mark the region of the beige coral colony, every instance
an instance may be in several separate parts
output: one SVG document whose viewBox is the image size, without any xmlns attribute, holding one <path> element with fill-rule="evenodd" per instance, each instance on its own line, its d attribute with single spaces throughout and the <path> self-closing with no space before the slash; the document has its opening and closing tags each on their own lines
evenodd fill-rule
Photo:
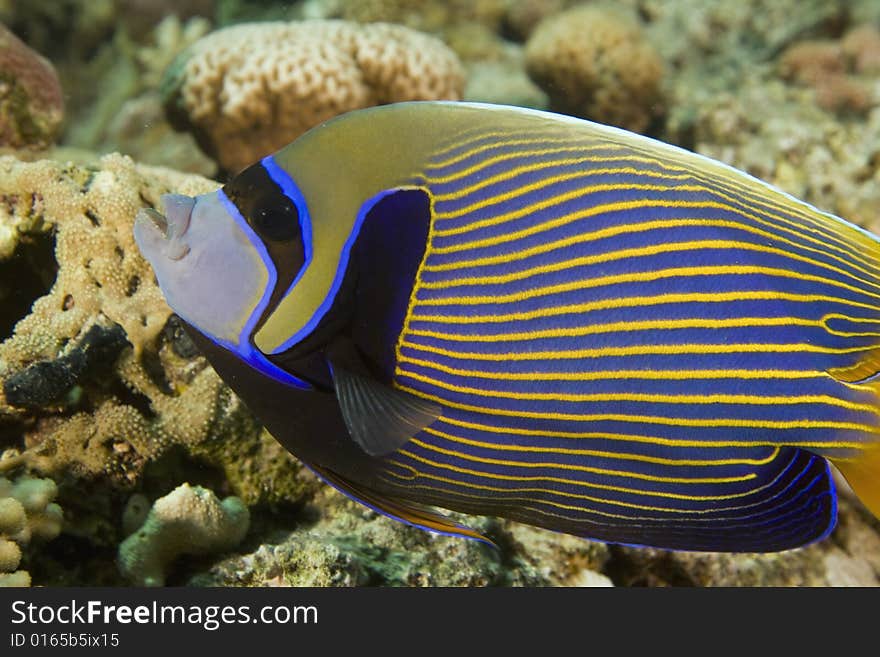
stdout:
<svg viewBox="0 0 880 657">
<path fill-rule="evenodd" d="M 723 160 L 870 230 L 880 213 L 880 13 L 877 2 L 692 0 L 598 2 L 565 0 L 399 0 L 264 2 L 64 2 L 35 0 L 0 4 L 0 586 L 133 585 L 568 585 L 880 585 L 880 525 L 843 488 L 838 528 L 829 539 L 789 553 L 759 555 L 672 553 L 592 542 L 498 519 L 469 518 L 467 523 L 498 538 L 499 549 L 451 537 L 436 537 L 367 511 L 322 484 L 273 439 L 209 366 L 163 298 L 150 265 L 136 247 L 131 226 L 139 208 L 159 207 L 162 194 L 203 195 L 318 124 L 352 110 L 411 100 L 465 100 L 550 110 L 642 133 Z"/>
</svg>

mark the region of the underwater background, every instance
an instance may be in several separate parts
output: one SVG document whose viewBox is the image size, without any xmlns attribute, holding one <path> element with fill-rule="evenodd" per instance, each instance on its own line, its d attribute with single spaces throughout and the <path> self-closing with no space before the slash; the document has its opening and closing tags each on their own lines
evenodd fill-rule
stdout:
<svg viewBox="0 0 880 657">
<path fill-rule="evenodd" d="M 25 585 L 608 586 L 838 586 L 880 585 L 880 524 L 841 483 L 839 523 L 830 538 L 805 548 L 774 554 L 700 554 L 600 544 L 499 519 L 467 520 L 501 547 L 429 534 L 382 517 L 322 484 L 268 435 L 201 357 L 164 300 L 132 237 L 133 215 L 168 191 L 192 195 L 211 191 L 237 171 L 327 119 L 353 109 L 404 100 L 460 99 L 547 109 L 622 127 L 722 160 L 874 232 L 880 229 L 880 3 L 875 0 L 623 0 L 612 2 L 557 0 L 306 0 L 294 3 L 258 0 L 0 0 L 0 585 Z"/>
</svg>

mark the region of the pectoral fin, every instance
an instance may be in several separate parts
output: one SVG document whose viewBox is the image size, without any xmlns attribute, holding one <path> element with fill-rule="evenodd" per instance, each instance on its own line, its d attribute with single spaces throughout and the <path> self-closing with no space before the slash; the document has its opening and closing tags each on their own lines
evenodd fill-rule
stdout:
<svg viewBox="0 0 880 657">
<path fill-rule="evenodd" d="M 441 408 L 407 393 L 387 386 L 367 375 L 356 373 L 337 363 L 331 363 L 335 390 L 346 426 L 353 440 L 370 456 L 384 456 L 394 452 L 441 415 Z"/>
<path fill-rule="evenodd" d="M 443 534 L 477 540 L 497 548 L 496 544 L 486 537 L 472 529 L 458 523 L 430 507 L 409 501 L 386 497 L 354 483 L 326 468 L 310 465 L 308 466 L 323 480 L 350 498 L 380 513 L 398 521 L 415 526 L 421 529 Z"/>
</svg>

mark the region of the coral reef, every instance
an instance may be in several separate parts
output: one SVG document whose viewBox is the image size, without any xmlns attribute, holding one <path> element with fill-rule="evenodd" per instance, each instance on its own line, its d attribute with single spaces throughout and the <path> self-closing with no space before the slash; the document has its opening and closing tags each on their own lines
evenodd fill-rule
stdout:
<svg viewBox="0 0 880 657">
<path fill-rule="evenodd" d="M 507 0 L 362 0 L 351 2 L 337 0 L 329 2 L 311 2 L 311 7 L 307 10 L 312 16 L 321 18 L 338 17 L 348 20 L 365 23 L 380 22 L 389 22 L 403 25 L 425 32 L 440 33 L 452 26 L 467 24 L 482 24 L 493 30 L 497 29 L 502 20 L 506 10 Z"/>
<path fill-rule="evenodd" d="M 864 114 L 877 102 L 865 76 L 869 79 L 880 71 L 880 31 L 870 25 L 863 25 L 850 31 L 839 40 L 812 40 L 795 43 L 782 53 L 778 67 L 781 76 L 788 81 L 812 88 L 815 92 L 816 102 L 822 109 L 842 114 Z"/>
<path fill-rule="evenodd" d="M 153 28 L 171 19 L 179 23 L 197 17 L 203 20 L 213 16 L 215 12 L 216 0 L 116 0 L 118 14 L 122 26 L 133 39 L 142 39 L 151 32 Z"/>
<path fill-rule="evenodd" d="M 576 0 L 515 0 L 508 4 L 502 22 L 502 28 L 505 34 L 518 41 L 525 42 L 540 22 L 544 19 L 565 9 L 574 4 Z"/>
<path fill-rule="evenodd" d="M 0 145 L 15 148 L 29 147 L 38 149 L 47 147 L 53 143 L 60 129 L 64 114 L 63 95 L 59 79 L 51 63 L 26 45 L 4 26 L 0 23 Z"/>
<path fill-rule="evenodd" d="M 213 176 L 216 172 L 216 164 L 201 152 L 191 135 L 174 131 L 165 119 L 158 88 L 162 74 L 177 54 L 206 34 L 211 28 L 208 19 L 196 17 L 183 22 L 175 15 L 169 15 L 134 42 L 123 29 L 111 40 L 102 46 L 89 62 L 67 73 L 72 86 L 70 117 L 64 136 L 65 146 L 101 153 L 122 152 L 144 163 L 172 167 L 178 170 Z"/>
<path fill-rule="evenodd" d="M 718 94 L 695 111 L 692 121 L 692 137 L 695 150 L 730 164 L 778 186 L 797 197 L 875 231 L 880 229 L 880 188 L 877 183 L 880 178 L 876 165 L 880 156 L 880 111 L 874 107 L 862 121 L 841 123 L 836 117 L 815 104 L 812 90 L 785 84 L 780 80 L 754 78 L 743 82 L 738 91 Z"/>
<path fill-rule="evenodd" d="M 241 546 L 238 554 L 220 560 L 186 580 L 189 585 L 212 586 L 562 586 L 880 586 L 880 523 L 850 495 L 841 479 L 840 519 L 838 529 L 826 540 L 800 549 L 770 554 L 726 554 L 675 552 L 603 544 L 499 519 L 461 517 L 464 522 L 492 538 L 500 547 L 499 551 L 473 541 L 435 535 L 395 522 L 348 500 L 335 491 L 323 488 L 297 516 L 297 526 L 288 530 L 278 529 L 260 535 L 258 541 Z"/>
<path fill-rule="evenodd" d="M 13 1 L 8 9 L 0 15 L 0 19 L 17 34 L 25 35 L 30 46 L 53 60 L 57 65 L 65 60 L 73 64 L 80 64 L 113 32 L 118 16 L 117 0 L 53 0 L 49 2 L 35 1 L 25 2 Z"/>
<path fill-rule="evenodd" d="M 247 507 L 237 497 L 227 497 L 221 502 L 209 489 L 184 483 L 167 495 L 156 501 L 141 527 L 120 544 L 118 560 L 120 570 L 134 584 L 142 586 L 162 586 L 167 572 L 174 560 L 183 555 L 204 555 L 224 552 L 234 548 L 244 537 L 248 530 L 250 518 Z"/>
<path fill-rule="evenodd" d="M 647 130 L 663 110 L 662 80 L 663 63 L 655 49 L 646 39 L 635 18 L 606 7 L 583 6 L 559 13 L 543 21 L 530 37 L 526 45 L 526 64 L 529 75 L 549 94 L 551 109 L 640 132 Z"/>
<path fill-rule="evenodd" d="M 403 100 L 460 98 L 464 82 L 462 68 L 456 56 L 438 40 L 398 25 L 378 24 L 364 26 L 340 21 L 307 21 L 246 24 L 219 30 L 203 38 L 182 53 L 168 71 L 163 84 L 163 101 L 174 126 L 193 132 L 202 148 L 216 159 L 225 170 L 236 171 L 287 144 L 304 131 L 322 121 L 348 110 Z"/>
<path fill-rule="evenodd" d="M 50 479 L 36 479 L 25 476 L 12 481 L 4 477 L 0 477 L 0 586 L 29 586 L 31 582 L 30 574 L 26 570 L 20 569 L 22 558 L 22 547 L 27 547 L 33 542 L 45 542 L 57 537 L 62 528 L 63 518 L 61 507 L 53 501 L 58 493 L 55 482 Z"/>
<path fill-rule="evenodd" d="M 249 503 L 294 501 L 313 483 L 299 479 L 299 465 L 263 432 L 246 409 L 199 356 L 164 302 L 150 269 L 133 243 L 132 224 L 137 208 L 156 202 L 167 191 L 195 194 L 216 188 L 216 182 L 167 170 L 135 165 L 130 159 L 107 155 L 96 168 L 47 161 L 25 163 L 12 158 L 0 158 L 0 266 L 7 277 L 23 283 L 36 275 L 29 262 L 43 263 L 43 258 L 28 258 L 29 251 L 48 252 L 57 271 L 53 279 L 33 287 L 34 297 L 3 303 L 4 324 L 15 331 L 0 344 L 0 423 L 7 446 L 21 452 L 0 462 L 0 472 L 24 466 L 43 476 L 69 476 L 127 490 L 140 486 L 145 468 L 178 447 L 186 458 L 209 464 L 224 485 Z M 81 499 L 73 498 L 71 508 L 87 507 Z"/>
<path fill-rule="evenodd" d="M 190 579 L 189 584 L 204 586 L 350 586 L 374 585 L 395 586 L 459 586 L 608 585 L 609 581 L 599 573 L 607 560 L 607 546 L 571 537 L 492 519 L 467 517 L 468 524 L 490 535 L 501 547 L 500 551 L 474 541 L 431 534 L 389 519 L 344 498 L 335 491 L 324 488 L 314 502 L 300 514 L 301 522 L 293 531 L 276 531 L 248 554 L 228 557 Z"/>
</svg>

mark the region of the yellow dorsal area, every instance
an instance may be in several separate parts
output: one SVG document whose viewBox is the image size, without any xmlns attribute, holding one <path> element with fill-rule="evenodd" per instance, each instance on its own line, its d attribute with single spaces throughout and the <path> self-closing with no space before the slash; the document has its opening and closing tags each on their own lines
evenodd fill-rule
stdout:
<svg viewBox="0 0 880 657">
<path fill-rule="evenodd" d="M 802 202 L 750 176 L 724 164 L 682 149 L 616 128 L 551 113 L 504 106 L 445 102 L 408 102 L 372 108 L 345 114 L 312 130 L 275 155 L 276 162 L 290 174 L 307 201 L 313 236 L 313 257 L 295 288 L 287 294 L 253 337 L 256 345 L 263 353 L 277 353 L 297 335 L 301 339 L 325 306 L 340 270 L 340 253 L 346 245 L 363 204 L 383 191 L 404 186 L 420 186 L 431 158 L 451 146 L 475 144 L 480 140 L 532 140 L 538 145 L 545 139 L 558 144 L 572 143 L 578 146 L 613 144 L 645 157 L 748 192 L 802 221 L 804 233 L 812 240 L 828 240 L 845 258 L 851 254 L 860 262 L 880 261 L 880 242 L 866 231 Z M 863 378 L 864 367 L 853 375 Z"/>
</svg>

